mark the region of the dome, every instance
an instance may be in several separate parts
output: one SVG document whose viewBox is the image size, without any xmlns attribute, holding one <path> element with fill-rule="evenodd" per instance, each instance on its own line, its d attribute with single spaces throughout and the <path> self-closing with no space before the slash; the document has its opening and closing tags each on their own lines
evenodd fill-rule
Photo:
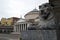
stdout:
<svg viewBox="0 0 60 40">
<path fill-rule="evenodd" d="M 38 12 L 38 10 L 36 8 L 31 11 L 32 12 Z"/>
<path fill-rule="evenodd" d="M 36 8 L 26 14 L 25 16 L 31 14 L 38 14 L 39 12 Z"/>
</svg>

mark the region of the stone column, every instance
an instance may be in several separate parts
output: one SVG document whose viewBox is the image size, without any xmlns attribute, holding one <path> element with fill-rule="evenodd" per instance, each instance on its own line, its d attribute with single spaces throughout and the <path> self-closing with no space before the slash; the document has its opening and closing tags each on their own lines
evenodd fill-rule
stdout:
<svg viewBox="0 0 60 40">
<path fill-rule="evenodd" d="M 21 23 L 20 25 L 20 32 L 21 30 Z"/>
<path fill-rule="evenodd" d="M 19 32 L 19 24 L 17 27 L 17 32 Z"/>
<path fill-rule="evenodd" d="M 16 33 L 17 31 L 17 25 L 16 27 Z"/>
<path fill-rule="evenodd" d="M 23 30 L 23 23 L 22 25 L 22 32 Z"/>
<path fill-rule="evenodd" d="M 24 30 L 24 23 L 23 25 L 23 32 Z"/>
<path fill-rule="evenodd" d="M 16 25 L 14 25 L 14 30 L 12 31 L 16 32 Z"/>
<path fill-rule="evenodd" d="M 60 21 L 60 0 L 49 0 L 50 4 L 52 4 L 54 8 L 53 10 L 54 12 L 56 24 L 57 29 L 56 32 L 57 36 L 57 40 L 60 40 L 60 23 L 59 25 Z"/>
<path fill-rule="evenodd" d="M 26 23 L 24 28 L 25 28 L 26 31 Z"/>
<path fill-rule="evenodd" d="M 21 25 L 21 32 L 22 30 L 22 23 Z"/>
<path fill-rule="evenodd" d="M 28 25 L 26 23 L 26 30 L 28 30 L 27 27 Z"/>
<path fill-rule="evenodd" d="M 26 31 L 27 29 L 27 23 L 26 25 Z"/>
<path fill-rule="evenodd" d="M 53 8 L 55 19 L 56 17 L 55 21 L 57 26 L 59 26 L 60 20 L 60 0 L 49 0 L 50 4 L 53 5 Z"/>
<path fill-rule="evenodd" d="M 18 27 L 18 33 L 19 31 L 19 25 Z"/>
<path fill-rule="evenodd" d="M 20 23 L 19 25 L 19 33 L 20 31 Z"/>
</svg>

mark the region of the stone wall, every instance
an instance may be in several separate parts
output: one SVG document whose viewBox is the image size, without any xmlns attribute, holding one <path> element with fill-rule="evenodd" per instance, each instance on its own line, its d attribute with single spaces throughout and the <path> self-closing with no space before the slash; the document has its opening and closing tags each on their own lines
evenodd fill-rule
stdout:
<svg viewBox="0 0 60 40">
<path fill-rule="evenodd" d="M 22 31 L 20 37 L 24 40 L 57 40 L 56 34 L 56 30 L 29 30 L 27 31 Z"/>
</svg>

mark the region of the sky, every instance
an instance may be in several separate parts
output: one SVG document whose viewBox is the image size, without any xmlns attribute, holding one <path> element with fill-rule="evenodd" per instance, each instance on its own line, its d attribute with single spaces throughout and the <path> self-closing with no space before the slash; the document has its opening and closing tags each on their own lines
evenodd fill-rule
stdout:
<svg viewBox="0 0 60 40">
<path fill-rule="evenodd" d="M 3 18 L 18 17 L 24 17 L 25 14 L 34 9 L 34 8 L 39 9 L 39 5 L 40 5 L 44 3 L 48 2 L 48 0 L 0 0 L 0 19 Z"/>
</svg>

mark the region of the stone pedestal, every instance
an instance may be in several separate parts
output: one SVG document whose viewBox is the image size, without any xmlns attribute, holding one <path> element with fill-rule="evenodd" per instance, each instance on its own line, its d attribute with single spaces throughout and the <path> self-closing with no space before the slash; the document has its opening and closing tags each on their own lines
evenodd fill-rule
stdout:
<svg viewBox="0 0 60 40">
<path fill-rule="evenodd" d="M 56 34 L 56 30 L 30 30 L 26 31 L 22 31 L 21 34 L 21 38 L 24 40 L 57 40 Z"/>
</svg>

